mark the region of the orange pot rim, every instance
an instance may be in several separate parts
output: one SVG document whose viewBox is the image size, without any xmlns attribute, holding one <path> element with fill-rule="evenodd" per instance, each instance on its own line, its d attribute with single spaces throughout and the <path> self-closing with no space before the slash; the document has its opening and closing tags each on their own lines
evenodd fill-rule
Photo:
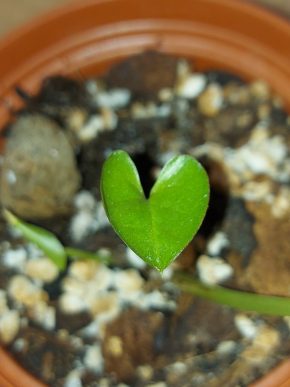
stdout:
<svg viewBox="0 0 290 387">
<path fill-rule="evenodd" d="M 163 51 L 180 55 L 187 50 L 191 57 L 197 57 L 196 67 L 202 69 L 213 63 L 218 67 L 236 71 L 247 79 L 255 79 L 260 73 L 285 100 L 290 109 L 290 94 L 287 87 L 290 81 L 290 26 L 287 21 L 261 7 L 241 0 L 183 0 L 183 8 L 177 0 L 148 0 L 144 2 L 137 0 L 86 0 L 66 5 L 43 15 L 10 33 L 0 41 L 0 126 L 10 119 L 9 107 L 17 108 L 21 105 L 13 89 L 15 85 L 22 85 L 31 91 L 36 90 L 43 75 L 58 72 L 76 74 L 78 69 L 77 64 L 84 75 L 102 71 L 111 63 L 118 59 L 147 48 L 157 48 Z M 11 387 L 41 387 L 45 386 L 19 366 L 4 350 L 0 348 L 0 385 Z M 286 360 L 258 382 L 254 383 L 251 387 L 286 387 L 290 385 L 290 360 Z M 100 65 L 93 62 L 96 51 L 100 56 Z M 60 53 L 65 53 L 66 63 Z M 45 40 L 39 40 L 39 36 L 43 36 Z"/>
</svg>

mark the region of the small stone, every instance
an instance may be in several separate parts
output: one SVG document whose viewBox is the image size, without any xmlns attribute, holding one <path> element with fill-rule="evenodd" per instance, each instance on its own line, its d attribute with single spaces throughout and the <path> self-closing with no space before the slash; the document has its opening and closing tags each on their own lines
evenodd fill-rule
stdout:
<svg viewBox="0 0 290 387">
<path fill-rule="evenodd" d="M 123 108 L 128 105 L 130 101 L 131 95 L 130 91 L 127 89 L 116 88 L 105 92 L 104 91 L 100 92 L 97 93 L 96 98 L 97 103 L 99 107 L 104 107 L 112 109 L 118 109 Z"/>
<path fill-rule="evenodd" d="M 136 305 L 137 305 L 139 309 L 148 310 L 152 309 L 163 310 L 174 310 L 176 306 L 176 303 L 172 300 L 168 300 L 166 296 L 159 291 L 157 289 L 146 294 L 143 294 L 141 298 L 140 297 L 136 297 Z"/>
<path fill-rule="evenodd" d="M 44 257 L 42 258 L 32 259 L 26 262 L 24 270 L 26 274 L 30 277 L 34 279 L 40 280 L 46 283 L 49 283 L 54 281 L 58 276 L 59 272 L 57 266 L 48 258 Z"/>
<path fill-rule="evenodd" d="M 69 129 L 75 132 L 78 132 L 83 125 L 84 125 L 88 115 L 87 111 L 84 109 L 78 108 L 74 108 L 67 116 L 65 122 L 66 120 L 66 124 Z"/>
<path fill-rule="evenodd" d="M 103 370 L 104 365 L 104 361 L 101 349 L 102 348 L 98 345 L 93 345 L 95 346 L 90 346 L 87 350 L 84 357 L 84 365 L 88 368 L 95 372 L 95 373 L 100 374 Z"/>
<path fill-rule="evenodd" d="M 92 291 L 93 295 L 97 290 L 97 292 L 106 290 L 113 285 L 114 277 L 114 271 L 110 269 L 106 266 L 102 264 L 99 264 L 94 278 L 92 282 L 88 285 Z M 89 288 L 88 291 L 89 293 Z"/>
<path fill-rule="evenodd" d="M 223 232 L 218 232 L 214 234 L 214 235 L 210 240 L 207 245 L 207 253 L 212 256 L 218 256 L 224 248 L 228 247 L 229 243 L 229 241 L 225 233 Z"/>
<path fill-rule="evenodd" d="M 33 283 L 26 277 L 21 275 L 18 275 L 11 278 L 8 288 L 8 293 L 10 297 L 11 297 L 17 302 L 26 306 L 27 307 L 31 307 L 38 303 L 42 301 L 47 301 L 48 297 L 47 293 L 38 287 Z"/>
<path fill-rule="evenodd" d="M 213 285 L 218 284 L 227 280 L 233 275 L 233 268 L 221 258 L 215 257 L 216 258 L 211 258 L 205 255 L 203 255 L 198 258 L 197 265 L 197 269 L 199 276 L 200 280 L 205 284 L 209 285 Z"/>
<path fill-rule="evenodd" d="M 80 211 L 85 211 L 92 212 L 94 209 L 96 205 L 96 201 L 93 195 L 88 191 L 83 190 L 76 195 L 74 199 L 74 204 L 77 210 L 78 209 Z"/>
<path fill-rule="evenodd" d="M 198 100 L 198 107 L 200 112 L 204 115 L 208 117 L 213 117 L 217 115 L 221 109 L 223 102 L 223 97 L 222 88 L 217 84 L 210 84 L 206 89 L 199 97 Z"/>
<path fill-rule="evenodd" d="M 137 375 L 144 381 L 146 381 L 146 382 L 151 380 L 153 376 L 154 372 L 153 367 L 150 365 L 142 365 L 138 367 L 136 371 Z"/>
<path fill-rule="evenodd" d="M 70 225 L 70 233 L 71 237 L 75 242 L 79 242 L 89 235 L 93 228 L 94 220 L 95 222 L 95 217 L 93 213 L 92 212 L 84 211 L 80 211 L 72 217 Z"/>
<path fill-rule="evenodd" d="M 65 293 L 73 294 L 74 295 L 82 298 L 84 295 L 86 291 L 86 287 L 84 283 L 78 279 L 71 276 L 68 276 L 64 278 L 62 282 L 62 288 Z"/>
<path fill-rule="evenodd" d="M 169 281 L 172 277 L 174 273 L 173 266 L 168 266 L 162 273 L 162 279 L 165 281 Z"/>
<path fill-rule="evenodd" d="M 20 326 L 20 320 L 19 315 L 17 311 L 6 311 L 0 318 L 0 338 L 3 343 L 7 344 L 11 342 L 16 336 L 19 330 Z"/>
<path fill-rule="evenodd" d="M 48 218 L 70 212 L 73 198 L 80 184 L 80 175 L 76 165 L 75 156 L 71 145 L 63 130 L 52 120 L 39 114 L 20 116 L 12 126 L 10 134 L 5 146 L 3 167 L 1 177 L 1 200 L 3 206 L 13 210 L 18 216 L 28 219 Z M 13 171 L 15 178 L 13 183 L 7 177 L 7 171 Z"/>
<path fill-rule="evenodd" d="M 170 365 L 170 369 L 175 373 L 179 374 L 183 374 L 187 371 L 187 367 L 185 363 L 178 361 Z"/>
<path fill-rule="evenodd" d="M 271 113 L 271 109 L 270 105 L 266 104 L 263 104 L 259 106 L 257 111 L 258 117 L 260 120 L 264 120 L 268 119 Z"/>
<path fill-rule="evenodd" d="M 260 100 L 265 100 L 269 98 L 270 98 L 270 90 L 269 85 L 265 82 L 261 80 L 256 80 L 258 81 L 254 81 L 250 86 L 250 91 L 252 95 L 256 98 Z"/>
<path fill-rule="evenodd" d="M 170 104 L 165 104 L 165 103 L 157 107 L 156 110 L 156 117 L 163 118 L 169 117 L 172 111 L 172 108 Z"/>
<path fill-rule="evenodd" d="M 64 383 L 64 387 L 82 387 L 83 385 L 81 379 L 81 370 L 74 370 L 70 372 L 66 378 Z"/>
<path fill-rule="evenodd" d="M 27 350 L 28 344 L 26 340 L 20 337 L 15 340 L 13 344 L 13 348 L 18 352 L 25 352 Z"/>
<path fill-rule="evenodd" d="M 118 290 L 127 295 L 141 291 L 144 283 L 143 279 L 137 271 L 133 269 L 129 269 L 127 270 L 119 271 L 115 273 L 115 285 Z"/>
<path fill-rule="evenodd" d="M 132 118 L 137 119 L 143 119 L 150 118 L 156 116 L 157 116 L 158 112 L 157 106 L 153 103 L 143 104 L 139 102 L 135 102 L 131 107 L 131 112 Z"/>
<path fill-rule="evenodd" d="M 7 303 L 6 292 L 4 290 L 0 289 L 0 316 L 5 312 L 6 312 L 8 308 Z"/>
<path fill-rule="evenodd" d="M 23 269 L 24 266 L 27 259 L 27 253 L 25 249 L 23 248 L 17 248 L 19 249 L 11 250 L 7 250 L 3 255 L 2 261 L 5 266 L 11 268 L 18 269 Z"/>
<path fill-rule="evenodd" d="M 105 378 L 103 378 L 99 380 L 98 383 L 98 387 L 110 387 L 111 385 L 111 384 L 109 380 Z"/>
<path fill-rule="evenodd" d="M 265 181 L 258 182 L 254 181 L 248 181 L 248 182 L 244 184 L 242 195 L 244 199 L 251 201 L 256 201 L 267 200 L 267 199 L 272 191 L 272 185 L 270 179 Z M 274 209 L 274 207 L 271 208 Z"/>
<path fill-rule="evenodd" d="M 240 353 L 240 357 L 244 358 L 246 361 L 252 364 L 257 365 L 263 363 L 271 355 L 273 356 L 274 351 L 281 345 L 280 339 L 279 332 L 274 329 L 267 326 L 262 326 L 258 331 L 251 346 L 245 349 L 241 355 Z"/>
<path fill-rule="evenodd" d="M 30 316 L 32 320 L 41 325 L 44 329 L 48 330 L 52 330 L 55 328 L 56 322 L 56 312 L 54 307 L 50 306 L 49 306 L 44 302 L 38 302 L 30 311 Z"/>
<path fill-rule="evenodd" d="M 134 252 L 128 247 L 126 249 L 126 257 L 131 266 L 132 266 L 137 269 L 140 270 L 146 267 L 146 263 Z"/>
<path fill-rule="evenodd" d="M 70 293 L 65 293 L 60 297 L 59 301 L 59 305 L 62 312 L 66 314 L 73 314 L 81 312 L 85 310 L 86 310 L 86 305 L 83 299 L 80 297 L 74 294 Z"/>
<path fill-rule="evenodd" d="M 107 344 L 107 351 L 112 355 L 115 357 L 119 357 L 122 356 L 123 352 L 123 343 L 121 338 L 117 336 L 111 336 L 107 341 L 106 346 Z"/>
<path fill-rule="evenodd" d="M 158 98 L 163 102 L 167 102 L 172 100 L 173 98 L 173 89 L 169 88 L 163 88 L 165 89 L 161 89 L 158 94 Z"/>
<path fill-rule="evenodd" d="M 290 207 L 290 193 L 289 189 L 285 188 L 282 188 L 276 196 L 275 196 L 272 207 L 271 206 L 272 213 L 275 218 L 281 218 L 285 216 L 289 211 Z"/>
<path fill-rule="evenodd" d="M 231 340 L 227 340 L 219 343 L 216 349 L 217 352 L 221 354 L 228 354 L 234 352 L 237 346 L 236 342 Z"/>
<path fill-rule="evenodd" d="M 101 265 L 101 264 L 95 261 L 91 260 L 77 260 L 72 263 L 69 269 L 69 272 L 71 276 L 81 281 L 87 281 L 93 279 L 96 275 L 98 271 L 98 270 L 102 270 Z"/>
<path fill-rule="evenodd" d="M 238 313 L 235 317 L 235 324 L 237 328 L 241 335 L 247 339 L 253 340 L 256 336 L 258 332 L 258 329 L 256 325 L 250 318 L 245 315 L 239 314 Z"/>
<path fill-rule="evenodd" d="M 118 118 L 117 116 L 111 109 L 107 108 L 102 108 L 101 112 L 104 124 L 104 128 L 108 130 L 112 130 L 116 129 L 118 122 Z"/>
<path fill-rule="evenodd" d="M 250 126 L 252 122 L 252 113 L 248 112 L 244 112 L 243 114 L 239 114 L 241 115 L 236 119 L 236 123 L 239 128 L 245 128 Z"/>
<path fill-rule="evenodd" d="M 189 77 L 191 73 L 191 68 L 189 64 L 186 60 L 182 59 L 179 59 L 177 64 L 177 68 L 176 70 L 178 82 L 180 82 L 185 79 Z"/>
<path fill-rule="evenodd" d="M 99 133 L 105 130 L 105 124 L 103 116 L 99 115 L 94 115 L 93 117 L 92 115 L 88 122 L 85 123 L 76 133 L 80 141 L 84 143 L 87 143 L 91 141 L 98 136 Z"/>
<path fill-rule="evenodd" d="M 118 300 L 117 294 L 114 292 L 109 292 L 109 293 L 97 295 L 91 302 L 89 306 L 90 311 L 92 315 L 96 317 L 100 322 L 104 323 L 112 320 L 117 317 L 120 311 L 120 306 Z"/>
<path fill-rule="evenodd" d="M 176 94 L 180 97 L 186 98 L 189 99 L 193 99 L 200 95 L 202 93 L 206 86 L 207 80 L 205 76 L 201 74 L 195 73 L 194 73 L 182 79 L 176 86 Z"/>
</svg>

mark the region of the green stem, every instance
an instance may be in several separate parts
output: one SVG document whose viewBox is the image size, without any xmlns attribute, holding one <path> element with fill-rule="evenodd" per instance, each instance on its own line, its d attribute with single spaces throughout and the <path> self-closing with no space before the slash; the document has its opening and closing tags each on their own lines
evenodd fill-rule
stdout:
<svg viewBox="0 0 290 387">
<path fill-rule="evenodd" d="M 102 253 L 95 253 L 86 251 L 71 247 L 64 247 L 65 253 L 72 259 L 84 259 L 95 260 L 106 264 L 110 263 L 111 257 L 106 256 L 101 254 Z"/>
<path fill-rule="evenodd" d="M 290 316 L 290 298 L 286 297 L 273 296 L 269 296 L 234 290 L 228 289 L 218 286 L 207 286 L 194 279 L 191 275 L 182 273 L 176 273 L 173 278 L 173 280 L 182 291 L 207 299 L 211 301 L 245 311 L 250 311 L 268 315 L 283 316 Z"/>
</svg>

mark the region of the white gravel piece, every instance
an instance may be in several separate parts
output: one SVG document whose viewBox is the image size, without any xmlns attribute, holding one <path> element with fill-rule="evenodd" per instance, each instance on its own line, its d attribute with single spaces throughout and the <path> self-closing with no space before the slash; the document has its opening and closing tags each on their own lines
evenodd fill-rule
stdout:
<svg viewBox="0 0 290 387">
<path fill-rule="evenodd" d="M 197 73 L 194 73 L 183 79 L 183 81 L 178 84 L 176 88 L 176 94 L 180 97 L 191 99 L 193 99 L 200 95 L 205 88 L 206 87 L 207 79 L 205 75 Z"/>
<path fill-rule="evenodd" d="M 96 102 L 99 107 L 105 107 L 113 109 L 118 109 L 127 106 L 130 101 L 131 97 L 131 92 L 127 89 L 115 88 L 117 89 L 112 89 L 108 91 L 106 91 L 98 92 L 96 96 Z"/>
<path fill-rule="evenodd" d="M 47 330 L 52 330 L 55 328 L 56 324 L 56 312 L 54 307 L 48 305 L 44 302 L 40 302 L 34 306 L 30 312 L 30 315 L 33 320 Z"/>
<path fill-rule="evenodd" d="M 266 137 L 260 135 L 262 128 L 257 128 L 254 132 L 249 142 L 239 148 L 240 149 L 234 150 L 229 148 L 225 149 L 225 160 L 227 165 L 233 170 L 243 177 L 248 177 L 249 178 L 253 175 L 262 174 L 277 179 L 281 173 L 281 167 L 288 152 L 287 147 L 281 136 Z M 247 175 L 247 171 L 251 173 L 251 175 Z"/>
<path fill-rule="evenodd" d="M 104 361 L 100 345 L 94 345 L 87 348 L 84 358 L 84 365 L 95 373 L 100 374 L 103 372 L 104 365 Z"/>
<path fill-rule="evenodd" d="M 101 270 L 103 275 L 103 273 L 107 275 L 106 271 L 106 267 L 105 267 L 99 263 L 93 260 L 77 260 L 73 262 L 72 263 L 69 269 L 69 274 L 77 280 L 82 281 L 88 281 L 93 279 L 97 274 L 97 272 Z"/>
<path fill-rule="evenodd" d="M 8 295 L 15 301 L 26 306 L 27 307 L 31 307 L 38 303 L 42 301 L 47 301 L 48 297 L 47 293 L 26 277 L 21 275 L 17 275 L 12 277 L 9 283 L 8 288 Z"/>
<path fill-rule="evenodd" d="M 163 102 L 167 102 L 172 100 L 174 96 L 173 89 L 171 88 L 162 88 L 158 93 L 158 98 Z"/>
<path fill-rule="evenodd" d="M 95 223 L 95 218 L 94 213 L 86 211 L 81 211 L 77 213 L 76 213 L 71 220 L 70 227 L 70 234 L 72 238 L 75 242 L 79 242 L 89 235 L 90 233 L 93 229 L 94 221 Z"/>
<path fill-rule="evenodd" d="M 204 115 L 209 117 L 213 117 L 217 115 L 220 111 L 222 107 L 223 103 L 223 91 L 221 87 L 217 84 L 213 83 L 211 84 L 210 84 L 198 98 L 198 107 L 200 112 Z"/>
<path fill-rule="evenodd" d="M 153 378 L 154 371 L 152 366 L 147 364 L 145 365 L 141 365 L 137 367 L 136 372 L 139 377 L 144 381 L 148 381 Z"/>
<path fill-rule="evenodd" d="M 32 278 L 35 279 L 48 283 L 52 282 L 58 277 L 59 271 L 57 267 L 49 258 L 44 257 L 42 258 L 33 259 L 26 261 L 24 270 L 27 275 Z"/>
<path fill-rule="evenodd" d="M 23 270 L 23 268 L 27 259 L 27 252 L 23 247 L 22 249 L 21 247 L 16 249 L 8 250 L 3 254 L 2 260 L 3 264 L 7 267 L 16 269 L 17 270 Z"/>
<path fill-rule="evenodd" d="M 136 306 L 141 309 L 146 310 L 154 309 L 161 310 L 174 310 L 176 307 L 176 303 L 172 300 L 168 300 L 168 299 L 164 294 L 157 290 L 155 290 L 152 292 L 144 294 L 136 300 Z"/>
<path fill-rule="evenodd" d="M 104 128 L 107 130 L 115 130 L 117 126 L 118 122 L 118 117 L 114 112 L 112 109 L 103 107 L 101 112 L 104 123 Z"/>
<path fill-rule="evenodd" d="M 79 371 L 78 369 L 70 372 L 66 378 L 64 383 L 64 387 L 82 387 L 83 385 L 81 381 L 81 377 L 82 373 L 80 369 Z"/>
<path fill-rule="evenodd" d="M 83 211 L 87 211 L 92 212 L 94 209 L 96 205 L 96 200 L 92 194 L 88 191 L 84 190 L 77 193 L 77 194 L 74 199 L 74 205 L 77 210 Z"/>
<path fill-rule="evenodd" d="M 7 303 L 6 292 L 4 290 L 0 289 L 0 316 L 5 312 L 6 312 L 8 308 Z"/>
<path fill-rule="evenodd" d="M 98 319 L 99 324 L 101 325 L 105 323 L 113 320 L 119 315 L 121 308 L 118 298 L 117 292 L 108 292 L 110 293 L 101 294 L 92 299 L 90 305 L 90 311 L 93 316 Z"/>
<path fill-rule="evenodd" d="M 241 314 L 237 314 L 234 321 L 235 325 L 239 332 L 244 338 L 252 340 L 255 338 L 258 332 L 258 328 L 254 321 L 245 315 Z"/>
<path fill-rule="evenodd" d="M 85 125 L 80 128 L 76 133 L 79 139 L 80 140 L 84 143 L 90 142 L 91 141 L 95 138 L 96 138 L 99 133 L 105 130 L 105 124 L 104 117 L 101 115 L 93 115 L 85 124 Z"/>
<path fill-rule="evenodd" d="M 197 269 L 199 277 L 202 282 L 207 285 L 215 285 L 223 282 L 230 278 L 233 274 L 233 269 L 231 265 L 230 265 L 221 258 L 217 257 L 211 258 L 206 255 L 202 255 L 198 258 L 197 265 Z"/>
<path fill-rule="evenodd" d="M 86 305 L 83 299 L 80 297 L 74 294 L 70 293 L 63 293 L 59 299 L 59 306 L 62 312 L 66 314 L 73 314 L 81 312 L 86 310 Z"/>
<path fill-rule="evenodd" d="M 127 269 L 129 270 L 116 271 L 115 274 L 115 279 L 114 281 L 116 289 L 122 294 L 122 297 L 128 299 L 132 297 L 133 298 L 139 294 L 142 290 L 144 282 L 143 278 L 140 276 L 139 272 L 134 269 Z"/>
<path fill-rule="evenodd" d="M 19 330 L 20 326 L 20 320 L 18 312 L 16 311 L 7 310 L 0 318 L 0 338 L 3 343 L 7 344 L 11 342 L 16 336 Z"/>
<path fill-rule="evenodd" d="M 231 340 L 227 340 L 219 343 L 216 349 L 217 352 L 221 354 L 228 354 L 234 351 L 235 351 L 236 347 L 237 347 L 237 343 L 235 341 Z"/>
<path fill-rule="evenodd" d="M 207 245 L 207 253 L 212 256 L 218 256 L 222 250 L 222 249 L 227 247 L 229 244 L 228 238 L 224 232 L 216 232 L 212 238 L 210 240 Z"/>
<path fill-rule="evenodd" d="M 132 250 L 128 247 L 126 249 L 126 256 L 127 260 L 131 266 L 137 269 L 142 269 L 146 267 L 146 263 Z"/>
</svg>

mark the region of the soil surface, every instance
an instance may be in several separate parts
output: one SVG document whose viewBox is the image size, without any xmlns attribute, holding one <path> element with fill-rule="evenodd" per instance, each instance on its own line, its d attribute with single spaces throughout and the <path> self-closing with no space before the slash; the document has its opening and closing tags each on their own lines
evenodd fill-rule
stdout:
<svg viewBox="0 0 290 387">
<path fill-rule="evenodd" d="M 53 77 L 45 80 L 37 96 L 26 96 L 26 106 L 4 130 L 7 146 L 2 157 L 1 182 L 1 203 L 23 218 L 54 232 L 64 244 L 110 256 L 112 262 L 107 266 L 96 261 L 70 259 L 66 270 L 60 273 L 50 259 L 0 220 L 0 336 L 2 344 L 22 365 L 48 385 L 55 387 L 132 386 L 245 386 L 264 374 L 290 353 L 290 319 L 267 317 L 252 313 L 243 313 L 180 292 L 171 279 L 175 270 L 185 270 L 206 284 L 220 284 L 233 288 L 267 294 L 289 296 L 290 270 L 289 258 L 290 200 L 289 118 L 282 102 L 261 79 L 248 84 L 235 75 L 214 70 L 203 73 L 196 72 L 193 64 L 181 58 L 175 58 L 153 52 L 145 52 L 116 65 L 102 77 L 85 81 Z M 142 262 L 116 235 L 109 225 L 101 201 L 99 187 L 101 167 L 108 154 L 114 149 L 123 149 L 129 153 L 137 166 L 145 193 L 149 193 L 163 165 L 173 156 L 183 153 L 196 157 L 208 171 L 211 187 L 211 199 L 206 217 L 196 237 L 172 265 L 161 276 Z M 49 124 L 64 142 L 64 152 L 51 140 L 46 140 L 41 151 L 56 164 L 53 173 L 50 162 L 41 164 L 41 176 L 50 176 L 45 183 L 41 180 L 41 194 L 18 191 L 18 181 L 23 181 L 22 169 L 7 162 L 13 145 L 19 162 L 41 156 L 37 145 L 43 136 L 41 121 Z M 33 126 L 34 137 L 29 144 L 29 154 L 22 154 L 21 141 L 15 140 L 16 127 L 21 136 L 30 135 Z M 65 208 L 53 206 L 53 211 L 47 209 L 43 198 L 51 198 L 53 204 L 59 197 L 58 185 L 63 193 Z M 38 186 L 37 169 L 26 176 L 28 187 Z M 62 189 L 69 174 L 75 178 L 71 188 Z M 13 192 L 13 203 L 3 196 L 7 187 Z M 59 172 L 62 165 L 68 165 L 69 173 Z"/>
</svg>

